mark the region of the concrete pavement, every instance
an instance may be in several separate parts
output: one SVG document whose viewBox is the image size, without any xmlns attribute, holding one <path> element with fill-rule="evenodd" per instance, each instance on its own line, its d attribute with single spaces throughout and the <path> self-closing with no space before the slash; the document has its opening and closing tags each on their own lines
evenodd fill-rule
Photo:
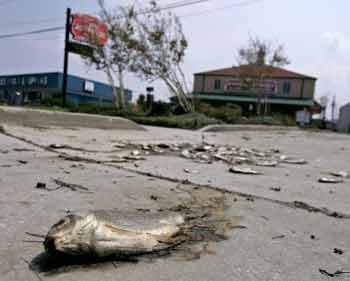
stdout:
<svg viewBox="0 0 350 281">
<path fill-rule="evenodd" d="M 350 143 L 348 136 L 329 133 L 307 132 L 298 130 L 244 131 L 207 133 L 147 127 L 147 131 L 104 130 L 87 128 L 38 128 L 7 126 L 5 130 L 7 135 L 0 135 L 1 148 L 0 157 L 0 176 L 2 213 L 0 217 L 0 225 L 3 238 L 0 243 L 0 260 L 1 280 L 104 280 L 296 280 L 350 280 L 350 275 L 345 274 L 332 278 L 321 274 L 319 268 L 332 272 L 339 270 L 349 271 L 350 243 L 347 235 L 350 231 L 349 219 L 342 219 L 280 203 L 298 201 L 319 208 L 323 207 L 349 215 L 349 180 L 337 185 L 321 184 L 317 182 L 318 177 L 329 171 L 349 170 Z M 145 210 L 155 211 L 177 205 L 189 199 L 186 190 L 196 189 L 196 184 L 209 186 L 200 188 L 200 193 L 207 194 L 208 199 L 222 193 L 229 208 L 224 211 L 227 217 L 242 217 L 241 223 L 246 229 L 233 229 L 228 240 L 207 245 L 210 249 L 196 259 L 176 255 L 141 260 L 137 263 L 128 262 L 108 263 L 84 267 L 64 268 L 55 272 L 38 272 L 30 270 L 26 261 L 30 262 L 44 250 L 41 244 L 22 242 L 29 239 L 24 232 L 45 233 L 51 225 L 68 212 L 85 212 L 98 209 Z M 147 156 L 144 160 L 125 163 L 112 163 L 108 160 L 130 153 L 132 146 L 124 148 L 119 144 L 164 143 L 200 143 L 204 140 L 210 143 L 266 149 L 277 147 L 285 154 L 306 158 L 309 164 L 301 166 L 283 164 L 276 168 L 263 167 L 264 176 L 238 175 L 228 173 L 228 165 L 221 162 L 210 164 L 198 164 L 169 153 Z M 93 193 L 82 193 L 64 189 L 50 192 L 34 188 L 38 181 L 46 183 L 48 188 L 56 188 L 53 178 L 81 185 Z M 80 156 L 82 161 L 70 161 L 57 157 L 62 153 L 73 156 Z M 51 144 L 67 145 L 59 149 L 44 149 Z M 270 187 L 281 187 L 281 192 L 272 191 Z M 342 254 L 333 253 L 335 248 L 343 250 Z M 183 168 L 196 172 L 187 174 Z M 156 201 L 151 199 L 151 194 L 157 197 Z M 223 191 L 214 191 L 212 187 Z M 239 196 L 236 192 L 248 196 Z"/>
</svg>

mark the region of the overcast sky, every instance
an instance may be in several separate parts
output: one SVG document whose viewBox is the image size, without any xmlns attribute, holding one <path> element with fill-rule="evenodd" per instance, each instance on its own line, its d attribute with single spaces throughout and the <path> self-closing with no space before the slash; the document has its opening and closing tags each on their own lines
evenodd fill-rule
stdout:
<svg viewBox="0 0 350 281">
<path fill-rule="evenodd" d="M 331 96 L 336 94 L 339 105 L 350 101 L 349 87 L 350 83 L 350 28 L 349 21 L 350 1 L 346 0 L 231 0 L 212 0 L 205 3 L 174 10 L 181 18 L 189 44 L 184 66 L 188 77 L 192 79 L 193 73 L 213 69 L 228 67 L 236 63 L 235 57 L 237 49 L 246 43 L 250 34 L 283 44 L 291 61 L 287 69 L 313 76 L 318 77 L 316 95 L 318 97 L 327 94 Z M 0 74 L 11 74 L 37 72 L 61 71 L 63 63 L 63 31 L 54 32 L 12 39 L 0 39 Z M 33 30 L 44 27 L 63 26 L 66 7 L 71 7 L 73 11 L 96 14 L 98 10 L 95 0 L 0 0 L 0 34 Z M 104 73 L 88 70 L 79 57 L 71 54 L 69 73 L 105 81 Z M 143 91 L 147 84 L 129 75 L 127 79 L 127 86 L 138 93 Z M 156 96 L 163 99 L 168 96 L 164 87 L 156 82 Z M 133 0 L 109 0 L 111 5 L 130 4 Z M 159 0 L 162 6 L 179 0 Z M 32 24 L 33 20 L 47 20 Z"/>
</svg>

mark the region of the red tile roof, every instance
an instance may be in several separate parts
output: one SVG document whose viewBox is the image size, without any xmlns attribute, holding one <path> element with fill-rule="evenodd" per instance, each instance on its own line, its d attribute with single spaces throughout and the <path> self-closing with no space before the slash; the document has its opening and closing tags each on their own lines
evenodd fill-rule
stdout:
<svg viewBox="0 0 350 281">
<path fill-rule="evenodd" d="M 294 78 L 309 79 L 316 80 L 317 78 L 301 74 L 284 69 L 276 67 L 266 66 L 261 66 L 263 72 L 270 74 L 268 76 L 272 78 Z M 197 75 L 209 75 L 230 76 L 239 76 L 244 74 L 246 75 L 250 72 L 249 68 L 252 66 L 246 65 L 242 65 L 240 66 L 221 69 L 203 72 L 197 73 L 194 74 Z"/>
</svg>

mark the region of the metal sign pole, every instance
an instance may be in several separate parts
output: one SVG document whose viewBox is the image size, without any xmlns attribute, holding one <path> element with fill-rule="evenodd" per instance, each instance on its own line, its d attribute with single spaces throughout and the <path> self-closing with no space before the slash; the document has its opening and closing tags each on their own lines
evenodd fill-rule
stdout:
<svg viewBox="0 0 350 281">
<path fill-rule="evenodd" d="M 69 39 L 70 27 L 71 9 L 69 8 L 68 7 L 66 17 L 67 15 L 66 22 L 65 40 L 64 57 L 64 63 L 63 76 L 62 95 L 62 106 L 64 107 L 66 106 L 67 86 L 68 66 L 69 51 L 68 49 Z"/>
</svg>

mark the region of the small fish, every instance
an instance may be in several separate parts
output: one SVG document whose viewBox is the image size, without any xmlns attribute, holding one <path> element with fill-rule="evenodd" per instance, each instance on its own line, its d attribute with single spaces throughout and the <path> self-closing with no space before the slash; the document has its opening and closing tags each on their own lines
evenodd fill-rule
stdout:
<svg viewBox="0 0 350 281">
<path fill-rule="evenodd" d="M 336 177 L 347 178 L 349 177 L 349 173 L 345 171 L 341 171 L 337 172 L 332 172 L 329 174 Z"/>
<path fill-rule="evenodd" d="M 343 179 L 339 178 L 331 178 L 323 177 L 318 180 L 321 183 L 331 183 L 335 184 L 338 183 L 342 183 L 343 181 Z"/>
<path fill-rule="evenodd" d="M 255 164 L 257 165 L 255 166 L 271 167 L 276 167 L 278 165 L 278 161 L 272 160 L 260 160 L 262 161 L 257 161 Z"/>
<path fill-rule="evenodd" d="M 230 168 L 229 171 L 233 173 L 244 174 L 257 175 L 261 175 L 262 173 L 263 172 L 256 171 L 248 167 L 242 167 L 234 166 Z"/>
<path fill-rule="evenodd" d="M 280 158 L 280 160 L 282 163 L 291 164 L 302 165 L 307 164 L 307 161 L 305 159 L 301 158 L 295 158 L 282 155 Z"/>
</svg>

